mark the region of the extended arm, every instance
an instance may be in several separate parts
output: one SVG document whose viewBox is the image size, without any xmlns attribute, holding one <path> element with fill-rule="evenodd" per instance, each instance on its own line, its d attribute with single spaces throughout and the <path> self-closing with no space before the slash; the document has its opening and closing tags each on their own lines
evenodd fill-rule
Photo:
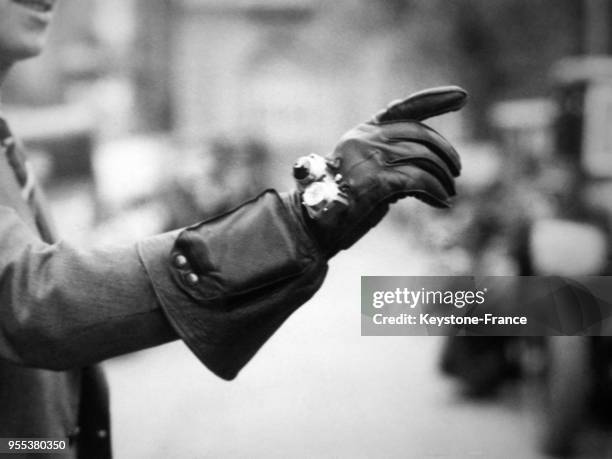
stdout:
<svg viewBox="0 0 612 459">
<path fill-rule="evenodd" d="M 368 122 L 347 133 L 327 161 L 347 199 L 345 211 L 314 221 L 305 215 L 298 192 L 279 195 L 274 190 L 266 192 L 230 212 L 186 229 L 145 239 L 136 246 L 82 251 L 65 244 L 48 245 L 40 241 L 10 208 L 0 206 L 0 357 L 28 366 L 62 369 L 86 365 L 106 358 L 160 344 L 180 337 L 206 366 L 222 378 L 232 379 L 291 313 L 310 298 L 321 285 L 327 271 L 327 260 L 340 251 L 349 247 L 382 219 L 392 201 L 411 195 L 440 208 L 448 205 L 460 167 L 458 155 L 443 137 L 418 120 L 461 107 L 465 101 L 465 91 L 452 87 L 420 93 L 394 104 Z"/>
<path fill-rule="evenodd" d="M 51 245 L 41 242 L 10 208 L 0 207 L 0 246 L 3 252 L 0 258 L 0 356 L 23 365 L 55 369 L 65 369 L 84 365 L 118 355 L 164 343 L 180 336 L 205 365 L 221 377 L 231 379 L 286 318 L 318 289 L 326 272 L 325 264 L 290 206 L 274 192 L 268 192 L 231 213 L 185 230 L 160 235 L 141 241 L 138 246 L 81 251 L 63 243 Z"/>
</svg>

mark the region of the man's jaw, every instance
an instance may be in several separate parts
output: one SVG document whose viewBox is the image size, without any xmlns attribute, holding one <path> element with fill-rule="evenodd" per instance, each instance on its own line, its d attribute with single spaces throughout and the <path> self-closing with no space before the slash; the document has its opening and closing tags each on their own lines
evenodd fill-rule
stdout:
<svg viewBox="0 0 612 459">
<path fill-rule="evenodd" d="M 12 66 L 12 63 L 3 63 L 0 59 L 0 96 L 1 96 L 1 92 L 1 88 L 6 78 L 8 73 Z M 0 98 L 0 110 L 1 108 L 1 97 Z"/>
<path fill-rule="evenodd" d="M 52 11 L 55 5 L 56 0 L 10 0 L 14 3 L 19 5 L 23 7 L 39 13 L 48 13 Z"/>
</svg>

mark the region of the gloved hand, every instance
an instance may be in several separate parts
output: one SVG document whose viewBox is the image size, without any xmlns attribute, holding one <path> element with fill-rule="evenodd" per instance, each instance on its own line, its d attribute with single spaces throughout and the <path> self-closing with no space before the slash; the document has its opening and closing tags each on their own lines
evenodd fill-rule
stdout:
<svg viewBox="0 0 612 459">
<path fill-rule="evenodd" d="M 229 212 L 185 229 L 177 236 L 171 255 L 165 254 L 166 244 L 154 239 L 140 246 L 145 265 L 161 279 L 170 278 L 156 287 L 156 292 L 177 332 L 198 357 L 215 373 L 226 379 L 232 379 L 292 312 L 311 297 L 321 285 L 327 272 L 327 260 L 338 251 L 352 245 L 384 216 L 390 203 L 404 196 L 412 195 L 433 205 L 446 206 L 454 191 L 454 177 L 459 174 L 460 164 L 456 152 L 442 137 L 418 121 L 428 117 L 459 109 L 465 103 L 466 93 L 458 88 L 441 88 L 417 94 L 404 101 L 393 103 L 370 121 L 356 127 L 344 136 L 329 160 L 333 173 L 343 175 L 338 181 L 346 191 L 348 206 L 338 214 L 330 212 L 319 219 L 311 219 L 302 206 L 302 196 L 297 192 L 279 194 L 271 189 Z M 160 257 L 169 257 L 170 270 L 157 263 Z M 162 240 L 175 235 L 161 235 Z"/>
<path fill-rule="evenodd" d="M 306 218 L 315 238 L 328 258 L 351 246 L 380 221 L 388 211 L 390 203 L 407 196 L 412 196 L 434 207 L 449 207 L 449 198 L 455 195 L 455 178 L 460 174 L 461 164 L 457 152 L 441 135 L 421 121 L 427 118 L 463 108 L 467 100 L 467 93 L 459 87 L 450 86 L 430 89 L 414 94 L 403 100 L 395 101 L 369 121 L 353 128 L 344 135 L 327 161 L 328 166 L 340 188 L 348 198 L 348 205 L 342 212 L 332 212 L 317 219 Z"/>
</svg>

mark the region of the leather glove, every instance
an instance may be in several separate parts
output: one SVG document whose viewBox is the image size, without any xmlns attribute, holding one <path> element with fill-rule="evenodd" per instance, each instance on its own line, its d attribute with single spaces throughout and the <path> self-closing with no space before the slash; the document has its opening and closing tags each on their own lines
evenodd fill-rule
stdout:
<svg viewBox="0 0 612 459">
<path fill-rule="evenodd" d="M 309 219 L 309 225 L 316 239 L 328 258 L 351 246 L 380 221 L 388 211 L 390 204 L 405 196 L 412 196 L 432 206 L 443 208 L 450 206 L 449 199 L 455 195 L 455 177 L 460 175 L 461 165 L 457 152 L 441 135 L 421 121 L 427 118 L 462 108 L 467 101 L 467 93 L 459 87 L 450 86 L 430 89 L 414 94 L 403 100 L 395 101 L 369 121 L 353 128 L 344 135 L 327 161 L 328 168 L 335 177 L 340 189 L 348 197 L 348 204 L 342 212 L 325 214 L 318 220 Z"/>
<path fill-rule="evenodd" d="M 205 365 L 222 378 L 232 379 L 285 320 L 319 289 L 327 272 L 327 259 L 339 250 L 350 246 L 381 219 L 392 201 L 409 194 L 435 205 L 445 206 L 454 191 L 453 179 L 459 172 L 459 161 L 454 149 L 439 135 L 418 120 L 460 108 L 465 102 L 465 92 L 457 88 L 444 88 L 414 95 L 406 100 L 392 104 L 370 121 L 355 128 L 344 136 L 329 161 L 336 174 L 342 174 L 341 184 L 346 190 L 350 205 L 339 215 L 312 221 L 303 207 L 298 192 L 280 194 L 270 190 L 227 213 L 186 228 L 177 236 L 172 233 L 155 237 L 140 244 L 142 260 L 155 283 L 154 290 L 175 330 Z M 168 240 L 175 240 L 171 254 L 166 253 Z"/>
</svg>

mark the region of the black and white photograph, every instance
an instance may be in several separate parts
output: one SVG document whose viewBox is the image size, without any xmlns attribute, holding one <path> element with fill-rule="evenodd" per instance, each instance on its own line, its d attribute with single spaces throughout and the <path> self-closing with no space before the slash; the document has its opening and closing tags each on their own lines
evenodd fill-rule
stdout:
<svg viewBox="0 0 612 459">
<path fill-rule="evenodd" d="M 9 458 L 122 459 L 419 459 L 612 458 L 612 0 L 0 0 L 0 456 Z"/>
</svg>

